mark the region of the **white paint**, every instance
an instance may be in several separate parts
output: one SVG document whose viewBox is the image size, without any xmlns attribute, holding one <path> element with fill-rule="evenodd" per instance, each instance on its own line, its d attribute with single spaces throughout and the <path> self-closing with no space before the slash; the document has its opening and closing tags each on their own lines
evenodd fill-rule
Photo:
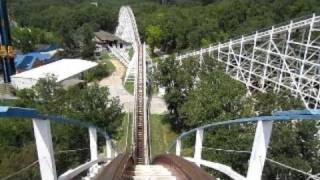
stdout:
<svg viewBox="0 0 320 180">
<path fill-rule="evenodd" d="M 149 126 L 147 119 L 148 117 L 147 111 L 148 112 L 147 102 L 148 100 L 146 86 L 147 88 L 147 74 L 146 53 L 147 55 L 146 45 L 144 42 L 142 46 L 143 51 L 143 55 L 142 59 L 143 69 L 142 75 L 144 80 L 143 83 L 144 83 L 143 87 L 144 97 L 144 140 L 145 146 L 143 147 L 147 148 L 145 150 L 145 164 L 149 164 L 150 159 L 149 144 L 149 129 L 150 131 Z"/>
<path fill-rule="evenodd" d="M 179 156 L 181 155 L 181 147 L 182 149 L 181 139 L 177 139 L 176 142 L 176 155 Z"/>
<path fill-rule="evenodd" d="M 97 130 L 95 128 L 91 127 L 89 129 L 90 148 L 90 155 L 91 161 L 97 160 L 98 159 L 98 155 L 97 140 Z"/>
<path fill-rule="evenodd" d="M 110 140 L 107 136 L 106 143 L 106 155 L 107 159 L 111 159 L 112 157 L 112 149 L 111 138 Z M 109 160 L 108 161 L 109 163 Z"/>
<path fill-rule="evenodd" d="M 238 180 L 246 180 L 246 178 L 241 175 L 233 170 L 233 169 L 225 165 L 218 163 L 208 161 L 204 160 L 200 160 L 200 161 L 193 158 L 187 157 L 183 157 L 187 160 L 192 162 L 199 163 L 203 166 L 205 166 L 211 168 L 220 172 L 228 176 L 233 179 Z"/>
<path fill-rule="evenodd" d="M 108 45 L 108 47 L 112 54 L 118 59 L 119 59 L 122 64 L 126 67 L 128 67 L 128 66 L 130 62 L 129 55 L 122 49 L 114 47 Z"/>
<path fill-rule="evenodd" d="M 202 129 L 197 129 L 196 134 L 195 150 L 194 154 L 194 158 L 196 161 L 196 163 L 199 167 L 201 163 L 200 164 L 202 152 L 203 135 L 203 133 L 204 130 Z"/>
<path fill-rule="evenodd" d="M 250 180 L 257 180 L 261 179 L 262 174 L 266 157 L 269 143 L 271 134 L 272 132 L 272 126 L 273 122 L 271 121 L 258 121 L 254 140 L 250 159 L 247 175 L 247 179 Z"/>
<path fill-rule="evenodd" d="M 134 52 L 133 56 L 131 60 L 127 59 L 122 61 L 127 61 L 126 64 L 127 69 L 125 78 L 124 79 L 124 83 L 129 82 L 131 82 L 135 80 L 135 76 L 136 74 L 135 69 L 138 59 L 138 45 L 140 45 L 141 44 L 137 26 L 135 18 L 131 8 L 128 6 L 122 6 L 119 13 L 118 25 L 116 29 L 115 35 L 119 37 L 127 42 L 132 43 L 132 45 Z M 121 57 L 125 57 L 124 52 Z"/>
<path fill-rule="evenodd" d="M 57 178 L 55 162 L 53 150 L 52 139 L 50 124 L 50 121 L 46 120 L 43 120 L 33 119 L 33 126 L 36 143 L 38 158 L 40 166 L 40 171 L 42 180 L 56 180 Z"/>
<path fill-rule="evenodd" d="M 176 61 L 181 61 L 189 57 L 194 57 L 198 58 L 201 54 L 207 53 L 219 61 L 227 65 L 225 71 L 233 78 L 245 84 L 249 88 L 263 92 L 276 90 L 277 91 L 288 90 L 301 98 L 307 108 L 312 108 L 317 109 L 320 105 L 320 91 L 318 87 L 320 84 L 320 78 L 318 78 L 320 63 L 320 54 L 317 53 L 320 49 L 318 42 L 320 37 L 318 30 L 314 26 L 320 22 L 320 16 L 313 16 L 312 18 L 296 21 L 286 25 L 277 27 L 264 31 L 262 31 L 230 41 L 213 45 L 195 52 L 193 51 L 176 57 Z M 291 32 L 302 33 L 306 35 L 298 39 L 290 36 Z M 274 41 L 274 39 L 284 39 L 284 41 Z"/>
<path fill-rule="evenodd" d="M 54 75 L 56 79 L 57 78 L 56 82 L 61 82 L 65 80 L 67 80 L 74 77 L 87 70 L 96 66 L 97 66 L 97 63 L 89 61 L 87 61 L 79 59 L 63 59 L 58 61 L 29 70 L 21 73 L 17 74 L 11 76 L 12 82 L 13 87 L 14 87 L 18 89 L 30 88 L 37 83 L 39 79 L 44 78 L 45 78 L 49 75 Z"/>
<path fill-rule="evenodd" d="M 99 159 L 92 161 L 84 163 L 85 164 L 80 165 L 77 167 L 73 169 L 71 169 L 59 176 L 58 180 L 69 180 L 78 175 L 84 171 L 90 168 L 96 164 L 100 162 L 108 161 L 108 159 Z"/>
</svg>

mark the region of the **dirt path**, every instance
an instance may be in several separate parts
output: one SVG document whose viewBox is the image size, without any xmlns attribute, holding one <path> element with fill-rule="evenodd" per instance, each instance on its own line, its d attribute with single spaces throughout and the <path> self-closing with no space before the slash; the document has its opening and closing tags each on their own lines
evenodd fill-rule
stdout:
<svg viewBox="0 0 320 180">
<path fill-rule="evenodd" d="M 120 80 L 125 74 L 126 70 L 124 66 L 121 62 L 116 59 L 112 59 L 111 61 L 115 67 L 116 71 L 114 72 L 114 76 L 119 77 L 120 77 Z"/>
<path fill-rule="evenodd" d="M 134 99 L 132 95 L 127 92 L 124 88 L 122 84 L 122 77 L 124 76 L 125 72 L 126 71 L 124 66 L 121 63 L 121 62 L 116 59 L 112 59 L 111 61 L 114 65 L 115 66 L 115 70 L 112 74 L 112 75 L 106 78 L 102 79 L 99 83 L 100 86 L 107 86 L 109 89 L 110 95 L 113 97 L 118 97 L 120 101 L 120 103 L 124 106 L 124 110 L 127 112 L 132 112 L 133 110 L 133 105 L 132 107 L 133 101 Z"/>
<path fill-rule="evenodd" d="M 132 95 L 125 90 L 123 85 L 122 78 L 125 75 L 126 69 L 122 63 L 118 60 L 116 59 L 112 59 L 111 61 L 114 65 L 115 66 L 115 70 L 112 74 L 112 75 L 101 80 L 98 84 L 102 87 L 108 86 L 110 94 L 113 97 L 118 97 L 120 101 L 120 104 L 124 105 L 124 110 L 127 112 L 133 112 L 133 103 L 134 99 L 133 95 Z M 151 101 L 151 105 L 150 109 L 151 113 L 160 114 L 165 113 L 167 110 L 166 105 L 164 101 L 161 97 L 154 96 Z"/>
</svg>

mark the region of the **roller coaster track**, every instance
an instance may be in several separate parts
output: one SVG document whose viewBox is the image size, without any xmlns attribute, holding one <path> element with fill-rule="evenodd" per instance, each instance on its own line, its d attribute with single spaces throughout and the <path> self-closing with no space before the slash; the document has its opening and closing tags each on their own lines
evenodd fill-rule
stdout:
<svg viewBox="0 0 320 180">
<path fill-rule="evenodd" d="M 136 145 L 134 153 L 136 159 L 138 164 L 148 164 L 149 160 L 148 145 L 147 123 L 146 110 L 146 94 L 145 73 L 145 67 L 144 50 L 143 46 L 139 46 L 138 49 L 138 70 L 137 79 L 135 95 L 136 101 L 135 100 L 136 126 L 136 142 L 135 140 Z"/>
<path fill-rule="evenodd" d="M 106 174 L 107 169 L 115 169 L 119 168 L 123 174 L 115 175 L 124 179 L 132 177 L 142 178 L 143 179 L 156 178 L 158 174 L 163 179 L 167 178 L 170 180 L 175 178 L 163 165 L 179 171 L 175 174 L 179 177 L 194 177 L 190 179 L 211 179 L 204 171 L 189 162 L 178 157 L 164 156 L 159 157 L 157 162 L 155 163 L 160 165 L 150 165 L 149 138 L 149 134 L 147 118 L 147 112 L 146 79 L 146 62 L 145 45 L 141 44 L 139 35 L 134 16 L 130 7 L 122 7 L 119 14 L 129 14 L 129 20 L 133 30 L 134 37 L 129 39 L 134 39 L 133 46 L 135 50 L 135 56 L 137 57 L 135 82 L 134 85 L 134 97 L 135 95 L 133 130 L 134 137 L 132 154 L 132 158 L 135 166 L 127 164 L 131 162 L 129 156 L 121 156 L 126 159 L 118 159 L 116 163 L 110 164 L 102 174 Z M 106 179 L 107 175 L 105 175 L 98 179 Z M 185 169 L 189 167 L 189 171 Z M 118 166 L 116 167 L 110 167 L 111 166 Z"/>
<path fill-rule="evenodd" d="M 130 23 L 133 29 L 134 40 L 133 45 L 135 50 L 135 54 L 137 54 L 136 72 L 135 81 L 134 93 L 135 99 L 134 109 L 135 117 L 135 135 L 134 148 L 133 152 L 134 158 L 137 164 L 149 164 L 149 153 L 148 136 L 149 138 L 148 131 L 147 119 L 146 94 L 146 67 L 145 69 L 146 64 L 144 51 L 144 47 L 141 43 L 139 34 L 134 15 L 130 7 L 124 6 L 125 12 L 129 14 L 129 19 L 131 23 Z"/>
<path fill-rule="evenodd" d="M 134 104 L 133 135 L 133 147 L 131 151 L 118 154 L 110 138 L 104 130 L 91 124 L 58 116 L 42 114 L 33 109 L 9 107 L 0 107 L 0 118 L 19 118 L 32 119 L 35 139 L 42 180 L 66 180 L 73 179 L 87 171 L 86 180 L 96 179 L 100 180 L 139 179 L 144 180 L 165 179 L 169 180 L 184 179 L 199 179 L 204 180 L 215 179 L 199 167 L 203 166 L 212 169 L 237 180 L 256 180 L 261 179 L 265 162 L 267 158 L 267 153 L 272 132 L 272 127 L 275 122 L 285 122 L 293 120 L 320 120 L 320 110 L 288 111 L 276 112 L 270 116 L 264 116 L 231 120 L 205 125 L 188 131 L 177 137 L 167 153 L 171 152 L 175 147 L 175 154 L 166 154 L 157 156 L 151 163 L 149 148 L 149 132 L 147 119 L 146 86 L 147 75 L 145 45 L 141 44 L 139 34 L 133 13 L 130 7 L 126 6 L 121 8 L 120 13 L 127 17 L 126 22 L 131 27 L 128 39 L 132 39 L 136 60 L 136 72 L 134 90 L 135 100 Z M 258 65 L 263 58 L 263 48 L 267 47 L 268 51 L 265 55 L 266 61 L 263 67 L 280 66 L 282 69 L 282 73 L 287 72 L 287 61 L 299 61 L 299 76 L 293 72 L 288 77 L 281 74 L 280 79 L 297 78 L 296 83 L 310 87 L 319 87 L 316 91 L 320 97 L 319 83 L 320 75 L 312 74 L 312 86 L 305 81 L 310 71 L 319 72 L 320 48 L 317 43 L 320 35 L 314 32 L 320 32 L 320 17 L 313 16 L 312 18 L 296 21 L 284 26 L 274 27 L 270 30 L 258 32 L 253 35 L 243 36 L 239 39 L 182 55 L 175 58 L 181 62 L 189 57 L 199 57 L 201 64 L 206 64 L 205 55 L 212 57 L 226 64 L 226 72 L 244 83 L 249 87 L 254 87 L 261 90 L 267 90 L 267 87 L 272 87 L 272 73 L 268 75 L 268 70 L 264 69 L 263 87 L 258 83 L 256 77 L 261 70 Z M 249 161 L 247 175 L 243 176 L 227 165 L 203 159 L 202 153 L 205 130 L 215 128 L 219 126 L 229 126 L 239 124 L 243 125 L 248 124 L 257 124 L 253 143 L 251 151 L 245 151 L 251 154 Z M 61 123 L 88 129 L 90 142 L 90 160 L 84 163 L 57 176 L 50 124 L 52 122 Z M 194 157 L 182 157 L 182 139 L 195 132 Z M 104 137 L 106 153 L 103 157 L 98 157 L 98 135 Z M 307 40 L 303 39 L 300 44 L 294 41 L 291 37 L 297 37 L 291 33 L 303 30 L 308 34 Z M 304 172 L 295 168 L 288 167 L 305 175 L 309 179 L 319 180 L 318 175 L 314 175 L 309 172 Z M 297 93 L 311 106 L 311 101 L 306 98 L 306 91 Z M 283 40 L 284 49 L 280 51 L 276 40 Z M 281 81 L 273 86 L 279 88 L 287 86 Z M 318 107 L 319 101 L 313 98 L 314 106 Z M 294 44 L 299 45 L 300 49 L 296 50 L 291 45 Z M 292 56 L 300 52 L 301 56 L 294 57 Z M 270 57 L 276 55 L 280 57 L 274 59 Z M 312 36 L 313 31 L 318 37 Z M 303 55 L 303 59 L 296 60 Z M 281 63 L 276 63 L 279 59 Z"/>
</svg>

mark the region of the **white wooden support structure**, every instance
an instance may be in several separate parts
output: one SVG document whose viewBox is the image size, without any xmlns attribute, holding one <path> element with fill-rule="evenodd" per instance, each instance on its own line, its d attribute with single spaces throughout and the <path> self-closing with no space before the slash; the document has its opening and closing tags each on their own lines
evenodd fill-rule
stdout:
<svg viewBox="0 0 320 180">
<path fill-rule="evenodd" d="M 106 137 L 106 156 L 108 160 L 106 161 L 109 162 L 111 161 L 109 159 L 113 158 L 112 157 L 112 146 L 111 139 L 108 137 Z"/>
<path fill-rule="evenodd" d="M 218 45 L 217 56 L 217 60 L 220 61 L 221 48 L 221 44 L 220 41 Z"/>
<path fill-rule="evenodd" d="M 91 161 L 97 160 L 98 158 L 97 140 L 97 132 L 96 128 L 92 127 L 89 128 L 89 132 L 90 148 L 90 157 Z"/>
<path fill-rule="evenodd" d="M 241 68 L 241 63 L 243 54 L 244 44 L 244 36 L 241 37 L 240 48 L 240 52 L 238 58 L 237 69 L 238 69 L 236 74 L 236 78 L 240 79 L 239 78 L 239 75 L 241 71 L 240 72 Z M 241 75 L 243 76 L 242 72 Z"/>
<path fill-rule="evenodd" d="M 201 68 L 202 65 L 204 60 L 203 55 L 203 50 L 201 47 L 199 57 L 199 62 Z"/>
<path fill-rule="evenodd" d="M 319 74 L 320 70 L 320 33 L 320 16 L 315 14 L 311 17 L 307 17 L 304 19 L 294 20 L 287 24 L 273 27 L 267 30 L 256 31 L 255 33 L 247 35 L 221 43 L 215 45 L 211 45 L 207 48 L 203 48 L 196 51 L 191 51 L 185 54 L 181 54 L 175 59 L 180 62 L 191 57 L 197 58 L 201 62 L 201 53 L 208 53 L 213 59 L 223 63 L 225 72 L 233 78 L 245 84 L 249 90 L 257 90 L 263 92 L 273 91 L 277 92 L 288 91 L 302 100 L 307 108 L 312 109 L 318 109 L 320 106 L 320 78 Z"/>
<path fill-rule="evenodd" d="M 268 147 L 270 141 L 270 137 L 272 132 L 272 129 L 273 121 L 258 121 L 255 136 L 251 153 L 247 175 L 247 180 L 260 180 L 261 178 L 267 153 Z"/>
<path fill-rule="evenodd" d="M 289 44 L 291 43 L 286 43 L 286 45 L 284 55 L 282 59 L 283 62 L 282 63 L 281 71 L 279 80 L 279 84 L 276 90 L 276 92 L 280 92 L 281 88 L 281 84 L 283 80 L 283 74 L 286 68 L 287 67 L 288 67 L 286 58 L 284 57 L 287 57 L 288 52 L 289 48 Z M 291 37 L 292 27 L 293 22 L 291 20 L 289 27 L 287 37 L 287 42 L 290 42 Z M 272 29 L 272 32 L 270 36 L 274 35 L 273 34 L 273 30 L 275 29 Z M 271 42 L 274 42 L 272 41 L 274 40 L 270 39 Z M 270 54 L 269 52 L 268 54 Z"/>
<path fill-rule="evenodd" d="M 262 86 L 261 84 L 262 89 L 265 89 L 265 87 L 267 76 L 267 66 L 269 65 L 270 57 L 270 53 L 267 53 L 266 62 L 265 66 L 266 66 L 263 71 L 263 73 Z M 273 39 L 274 26 L 271 27 L 273 28 L 269 31 L 271 31 L 269 37 L 268 48 L 268 52 L 272 51 L 271 50 Z"/>
<path fill-rule="evenodd" d="M 253 62 L 255 59 L 255 55 L 256 51 L 254 50 L 256 50 L 257 42 L 258 32 L 256 32 L 254 38 L 253 50 L 252 55 L 250 62 L 250 66 L 249 75 L 247 83 L 247 88 L 249 88 L 249 86 L 253 83 L 251 82 L 252 78 Z"/>
<path fill-rule="evenodd" d="M 97 132 L 96 128 L 92 127 L 88 128 L 89 133 L 90 149 L 90 159 L 91 163 L 92 161 L 96 161 L 98 158 L 98 154 L 97 137 Z M 98 166 L 98 164 L 93 164 L 89 170 L 89 174 L 95 174 Z"/>
<path fill-rule="evenodd" d="M 179 137 L 176 141 L 176 148 L 175 146 L 176 150 L 175 148 L 176 154 L 178 156 L 182 155 L 181 154 L 181 149 L 182 147 L 181 140 Z"/>
<path fill-rule="evenodd" d="M 43 120 L 33 119 L 33 126 L 36 143 L 38 158 L 39 163 L 40 167 L 41 179 L 44 180 L 56 180 L 57 178 L 56 168 L 53 149 L 51 132 L 50 121 L 46 120 Z"/>
<path fill-rule="evenodd" d="M 228 49 L 227 60 L 226 71 L 224 72 L 228 73 L 229 69 L 231 55 L 232 47 L 232 41 L 230 38 Z"/>
<path fill-rule="evenodd" d="M 103 162 L 108 160 L 106 159 L 97 159 L 99 160 L 91 161 L 87 162 L 67 171 L 58 177 L 58 180 L 66 180 L 75 179 L 74 177 L 78 176 L 78 175 L 87 170 L 96 164 L 100 162 Z M 85 179 L 84 177 L 83 179 Z"/>
<path fill-rule="evenodd" d="M 197 128 L 196 135 L 195 150 L 194 154 L 194 158 L 196 162 L 196 163 L 199 167 L 201 163 L 200 164 L 202 152 L 203 135 L 203 131 L 205 131 L 201 128 L 199 128 L 198 130 Z"/>
<path fill-rule="evenodd" d="M 240 174 L 235 171 L 230 167 L 226 165 L 214 162 L 212 162 L 205 160 L 201 160 L 201 166 L 207 167 L 215 170 L 224 174 L 228 176 L 232 179 L 237 180 L 245 180 L 247 179 Z M 183 157 L 187 160 L 191 162 L 195 162 L 197 161 L 193 158 L 187 157 Z"/>
</svg>

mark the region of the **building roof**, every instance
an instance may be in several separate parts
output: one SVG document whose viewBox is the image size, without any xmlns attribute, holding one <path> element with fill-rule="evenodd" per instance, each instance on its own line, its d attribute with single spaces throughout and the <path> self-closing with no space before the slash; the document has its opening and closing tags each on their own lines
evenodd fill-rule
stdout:
<svg viewBox="0 0 320 180">
<path fill-rule="evenodd" d="M 115 35 L 105 31 L 100 30 L 100 31 L 94 33 L 96 37 L 100 40 L 105 41 L 121 41 L 125 42 L 125 41 Z"/>
<path fill-rule="evenodd" d="M 78 59 L 63 59 L 58 61 L 29 70 L 12 76 L 10 77 L 15 78 L 22 78 L 35 79 L 37 80 L 41 78 L 45 78 L 48 75 L 53 75 L 57 78 L 57 82 L 60 82 L 87 70 L 98 65 L 97 63 L 89 61 Z"/>
</svg>

